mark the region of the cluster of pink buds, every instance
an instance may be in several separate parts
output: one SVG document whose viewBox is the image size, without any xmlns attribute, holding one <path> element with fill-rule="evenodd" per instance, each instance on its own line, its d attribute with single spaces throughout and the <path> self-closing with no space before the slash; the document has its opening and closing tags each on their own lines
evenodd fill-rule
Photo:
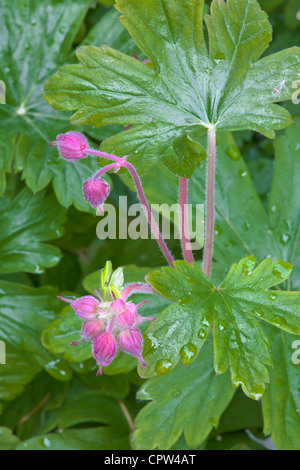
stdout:
<svg viewBox="0 0 300 470">
<path fill-rule="evenodd" d="M 75 162 L 83 158 L 92 153 L 85 136 L 79 133 L 73 131 L 65 134 L 61 134 L 57 136 L 57 140 L 50 142 L 51 147 L 56 145 L 60 154 L 66 161 Z M 101 212 L 103 204 L 110 192 L 110 187 L 108 183 L 99 177 L 99 175 L 112 168 L 105 168 L 83 183 L 83 194 L 85 198 L 91 205 L 94 208 L 99 212 Z M 116 163 L 109 166 L 117 170 L 121 166 Z"/>
<path fill-rule="evenodd" d="M 81 339 L 72 343 L 73 346 L 77 345 L 83 341 L 88 341 L 92 342 L 92 349 L 93 355 L 99 367 L 97 375 L 102 373 L 102 367 L 110 364 L 115 357 L 119 349 L 123 352 L 127 353 L 138 359 L 142 367 L 147 365 L 143 359 L 142 354 L 142 335 L 140 331 L 136 326 L 140 324 L 144 321 L 156 321 L 151 317 L 144 317 L 139 314 L 137 310 L 145 301 L 137 305 L 122 299 L 114 297 L 113 302 L 105 302 L 90 295 L 73 300 L 60 297 L 60 299 L 70 303 L 76 314 L 84 320 L 81 329 Z"/>
</svg>

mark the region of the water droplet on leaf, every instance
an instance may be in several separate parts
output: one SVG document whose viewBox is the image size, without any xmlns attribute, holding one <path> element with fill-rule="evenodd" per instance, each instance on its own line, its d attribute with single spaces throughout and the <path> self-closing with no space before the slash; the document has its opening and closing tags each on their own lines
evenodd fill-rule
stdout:
<svg viewBox="0 0 300 470">
<path fill-rule="evenodd" d="M 291 238 L 291 236 L 287 234 L 283 234 L 280 239 L 280 243 L 283 245 L 287 245 Z"/>
<path fill-rule="evenodd" d="M 220 226 L 218 225 L 216 225 L 214 230 L 214 234 L 216 235 L 220 235 L 222 234 L 222 230 Z"/>
<path fill-rule="evenodd" d="M 273 292 L 269 294 L 269 299 L 273 301 L 277 299 L 278 296 L 277 295 L 275 292 Z"/>
<path fill-rule="evenodd" d="M 185 365 L 189 365 L 197 355 L 197 347 L 192 343 L 188 343 L 182 347 L 180 351 L 180 356 L 183 364 Z"/>
<path fill-rule="evenodd" d="M 159 359 L 155 365 L 155 372 L 158 374 L 165 374 L 170 371 L 173 365 L 172 361 L 168 359 Z"/>
<path fill-rule="evenodd" d="M 250 275 L 255 265 L 255 258 L 253 257 L 249 257 L 245 259 L 242 264 L 242 268 L 243 272 L 247 275 Z"/>
<path fill-rule="evenodd" d="M 262 310 L 258 308 L 259 309 L 253 309 L 253 312 L 256 316 L 261 317 L 263 315 L 263 311 Z"/>
<path fill-rule="evenodd" d="M 283 279 L 287 278 L 289 276 L 293 269 L 293 267 L 290 263 L 281 261 L 282 260 L 278 260 L 274 262 L 273 273 L 276 277 Z"/>
</svg>

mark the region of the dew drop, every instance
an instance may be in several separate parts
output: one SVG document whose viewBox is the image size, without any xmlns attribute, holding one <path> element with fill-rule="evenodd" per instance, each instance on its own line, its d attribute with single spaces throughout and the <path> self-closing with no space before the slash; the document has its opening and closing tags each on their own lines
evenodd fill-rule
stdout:
<svg viewBox="0 0 300 470">
<path fill-rule="evenodd" d="M 158 374 L 165 374 L 170 371 L 173 365 L 172 361 L 168 359 L 159 359 L 155 365 L 155 372 Z"/>
<path fill-rule="evenodd" d="M 277 208 L 274 204 L 271 208 L 271 212 L 274 213 L 277 211 Z"/>
<path fill-rule="evenodd" d="M 200 328 L 198 332 L 198 337 L 203 340 L 207 337 L 208 332 L 207 329 L 201 328 Z"/>
<path fill-rule="evenodd" d="M 51 443 L 49 439 L 45 437 L 42 441 L 41 443 L 43 447 L 49 448 L 51 447 Z"/>
<path fill-rule="evenodd" d="M 172 396 L 175 398 L 180 396 L 182 392 L 181 390 L 177 389 L 172 392 Z"/>
<path fill-rule="evenodd" d="M 260 400 L 263 395 L 264 391 L 264 387 L 259 385 L 255 386 L 251 389 L 250 397 L 258 401 Z"/>
<path fill-rule="evenodd" d="M 255 258 L 253 257 L 249 257 L 245 259 L 242 264 L 242 269 L 245 275 L 250 275 L 255 265 Z"/>
<path fill-rule="evenodd" d="M 185 365 L 189 365 L 197 355 L 197 347 L 192 343 L 188 343 L 182 347 L 180 351 L 180 356 L 183 364 Z"/>
<path fill-rule="evenodd" d="M 282 234 L 281 238 L 280 239 L 280 243 L 283 245 L 287 245 L 291 238 L 291 236 L 287 234 Z"/>
<path fill-rule="evenodd" d="M 239 170 L 239 172 L 238 172 L 241 178 L 243 178 L 247 176 L 247 171 L 245 170 Z"/>
<path fill-rule="evenodd" d="M 225 330 L 228 326 L 227 322 L 223 321 L 224 320 L 219 320 L 219 324 L 218 327 L 219 325 L 219 330 L 221 331 Z"/>
<path fill-rule="evenodd" d="M 272 322 L 276 327 L 280 328 L 286 323 L 284 318 L 279 316 L 273 316 L 272 318 Z"/>
<path fill-rule="evenodd" d="M 269 294 L 269 299 L 273 301 L 277 299 L 278 296 L 277 295 L 275 292 L 273 292 Z"/>
<path fill-rule="evenodd" d="M 222 230 L 220 226 L 218 225 L 216 225 L 214 230 L 214 234 L 216 235 L 220 235 L 222 234 Z"/>
<path fill-rule="evenodd" d="M 253 311 L 252 311 L 256 316 L 261 317 L 263 315 L 263 311 L 260 309 L 253 309 Z"/>
<path fill-rule="evenodd" d="M 282 260 L 278 260 L 274 262 L 273 273 L 276 277 L 283 279 L 287 278 L 289 276 L 293 269 L 293 267 L 290 263 L 281 261 Z"/>
</svg>

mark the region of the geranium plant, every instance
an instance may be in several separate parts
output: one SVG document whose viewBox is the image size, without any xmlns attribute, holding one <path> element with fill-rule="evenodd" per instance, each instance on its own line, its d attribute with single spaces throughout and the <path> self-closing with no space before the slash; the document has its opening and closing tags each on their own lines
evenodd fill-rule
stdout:
<svg viewBox="0 0 300 470">
<path fill-rule="evenodd" d="M 1 337 L 10 344 L 8 351 L 21 369 L 16 350 L 24 350 L 30 362 L 19 384 L 10 388 L 4 377 L 4 399 L 12 400 L 27 394 L 27 382 L 43 389 L 37 405 L 13 422 L 10 405 L 4 407 L 5 440 L 18 448 L 154 449 L 259 448 L 300 449 L 300 373 L 298 355 L 300 327 L 300 240 L 299 233 L 300 121 L 297 111 L 300 70 L 299 13 L 293 1 L 272 4 L 250 0 L 118 0 L 111 10 L 88 1 L 49 1 L 49 21 L 38 19 L 41 7 L 39 1 L 16 10 L 26 27 L 12 61 L 8 55 L 11 19 L 2 14 L 5 47 L 2 54 L 9 100 L 0 110 L 0 130 L 3 159 L 3 217 L 9 220 L 0 236 L 3 273 L 32 272 L 29 283 L 24 279 L 0 279 Z M 154 241 L 107 240 L 95 248 L 95 221 L 105 213 L 107 201 L 115 201 L 122 191 L 140 201 Z M 173 239 L 165 239 L 150 204 L 156 203 L 172 204 L 177 202 L 180 248 Z M 187 204 L 205 205 L 204 250 L 193 250 Z M 48 419 L 36 431 L 21 426 L 43 409 Z M 45 47 L 29 39 L 37 25 L 45 34 Z M 4 171 L 9 172 L 13 165 L 26 184 L 9 177 L 5 193 Z M 80 423 L 91 422 L 109 425 L 81 429 L 84 437 L 78 445 Z M 70 207 L 63 238 L 54 245 L 44 242 L 61 237 L 66 207 Z M 17 55 L 22 62 L 20 86 L 16 86 Z M 282 24 L 282 11 L 287 32 L 285 38 L 278 32 Z M 63 429 L 64 441 L 55 430 Z M 44 276 L 43 286 L 35 279 Z M 14 300 L 6 305 L 9 294 Z"/>
</svg>

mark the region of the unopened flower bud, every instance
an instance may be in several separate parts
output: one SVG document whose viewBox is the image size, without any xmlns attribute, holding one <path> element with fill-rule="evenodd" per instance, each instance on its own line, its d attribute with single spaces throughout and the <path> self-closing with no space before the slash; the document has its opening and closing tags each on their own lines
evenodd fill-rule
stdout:
<svg viewBox="0 0 300 470">
<path fill-rule="evenodd" d="M 96 319 L 92 320 L 88 320 L 84 322 L 81 329 L 81 337 L 87 341 L 93 341 L 99 334 L 103 334 L 105 331 L 105 326 L 100 320 Z"/>
<path fill-rule="evenodd" d="M 82 158 L 86 157 L 89 152 L 89 146 L 84 135 L 74 131 L 72 131 L 65 134 L 61 134 L 57 136 L 57 140 L 50 142 L 50 146 L 57 146 L 60 154 L 63 158 L 69 161 L 74 162 Z"/>
<path fill-rule="evenodd" d="M 119 333 L 117 340 L 121 350 L 124 352 L 128 353 L 134 357 L 138 358 L 141 366 L 145 366 L 146 364 L 142 357 L 142 335 L 140 331 L 136 328 L 129 328 Z"/>
<path fill-rule="evenodd" d="M 70 304 L 72 308 L 74 308 L 76 314 L 85 319 L 94 319 L 96 316 L 100 311 L 100 305 L 97 299 L 96 299 L 92 296 L 84 296 L 82 297 L 77 299 Z"/>
<path fill-rule="evenodd" d="M 96 337 L 93 343 L 93 355 L 98 365 L 100 366 L 97 375 L 102 373 L 102 366 L 106 366 L 110 364 L 116 355 L 118 348 L 115 338 L 109 333 L 103 333 Z"/>
<path fill-rule="evenodd" d="M 91 178 L 83 183 L 83 193 L 85 198 L 91 205 L 95 209 L 102 205 L 108 196 L 110 191 L 110 187 L 108 183 L 102 179 L 97 179 Z"/>
</svg>

